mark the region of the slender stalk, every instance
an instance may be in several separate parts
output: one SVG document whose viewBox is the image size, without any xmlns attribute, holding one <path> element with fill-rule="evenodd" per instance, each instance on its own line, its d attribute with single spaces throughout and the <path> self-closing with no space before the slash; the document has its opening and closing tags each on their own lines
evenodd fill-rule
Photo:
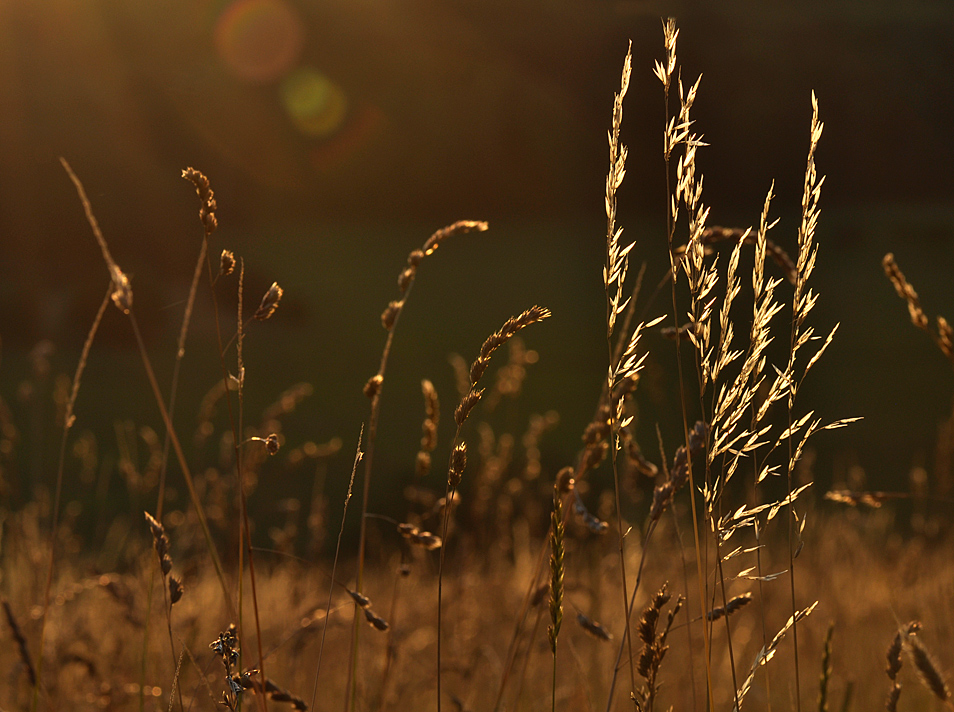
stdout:
<svg viewBox="0 0 954 712">
<path fill-rule="evenodd" d="M 365 467 L 362 494 L 362 508 L 359 532 L 358 561 L 356 588 L 362 590 L 366 550 L 367 517 L 372 467 L 380 409 L 380 401 L 387 364 L 396 328 L 415 281 L 419 265 L 424 258 L 434 253 L 445 239 L 455 234 L 476 231 L 485 231 L 489 228 L 487 222 L 462 220 L 436 231 L 431 235 L 420 250 L 415 250 L 408 255 L 407 266 L 399 277 L 398 281 L 402 296 L 400 301 L 392 302 L 382 315 L 382 322 L 388 332 L 378 371 L 365 385 L 365 393 L 371 400 L 371 409 L 368 425 L 368 435 L 364 459 Z M 350 694 L 346 695 L 345 712 L 353 709 L 357 691 L 356 670 L 359 645 L 359 623 L 360 609 L 355 603 L 347 685 Z"/>
<path fill-rule="evenodd" d="M 49 557 L 40 626 L 40 639 L 31 706 L 33 712 L 37 709 L 43 662 L 44 641 L 54 569 L 56 536 L 59 519 L 65 462 L 65 452 L 69 433 L 75 421 L 74 409 L 82 377 L 96 333 L 114 290 L 111 282 L 97 311 L 81 352 L 80 358 L 73 376 L 71 394 L 67 402 L 64 420 L 64 427 L 60 442 L 54 497 L 53 516 L 51 522 L 49 549 Z"/>
<path fill-rule="evenodd" d="M 339 530 L 331 575 L 332 584 L 329 588 L 328 602 L 326 608 L 325 623 L 323 627 L 320 643 L 311 703 L 311 709 L 315 709 L 315 703 L 323 651 L 331 608 L 336 573 L 341 543 L 343 537 L 348 505 L 352 496 L 353 487 L 357 466 L 363 456 L 361 449 L 364 431 L 364 424 L 362 423 L 347 492 L 344 503 L 341 526 Z"/>
</svg>

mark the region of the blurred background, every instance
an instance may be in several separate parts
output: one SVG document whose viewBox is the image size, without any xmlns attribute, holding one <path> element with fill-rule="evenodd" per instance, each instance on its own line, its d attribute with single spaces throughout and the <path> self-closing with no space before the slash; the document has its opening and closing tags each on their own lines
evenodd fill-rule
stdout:
<svg viewBox="0 0 954 712">
<path fill-rule="evenodd" d="M 662 89 L 651 68 L 663 55 L 660 16 L 677 17 L 679 59 L 687 82 L 704 73 L 693 115 L 709 146 L 699 155 L 711 225 L 755 226 L 768 186 L 775 180 L 774 239 L 793 254 L 814 90 L 825 126 L 816 161 L 825 180 L 814 286 L 821 296 L 813 317 L 819 332 L 841 323 L 835 342 L 803 390 L 802 404 L 826 420 L 863 415 L 855 426 L 816 437 L 813 463 L 820 492 L 833 485 L 909 492 L 912 471 L 936 486 L 950 476 L 940 425 L 951 415 L 954 377 L 941 352 L 908 322 L 907 311 L 882 273 L 881 257 L 893 250 L 930 316 L 954 317 L 954 10 L 947 2 L 659 3 L 622 0 L 377 0 L 172 0 L 160 3 L 122 0 L 0 0 L 0 395 L 4 401 L 3 501 L 17 508 L 54 480 L 57 446 L 56 404 L 108 282 L 108 274 L 59 157 L 65 157 L 83 181 L 114 257 L 132 279 L 137 312 L 160 377 L 168 385 L 183 306 L 202 235 L 194 187 L 178 176 L 189 165 L 208 175 L 220 208 L 211 253 L 229 248 L 245 261 L 246 304 L 254 307 L 273 280 L 286 290 L 274 319 L 249 326 L 246 344 L 246 411 L 251 422 L 286 389 L 307 381 L 311 393 L 282 419 L 286 451 L 341 439 L 344 451 L 327 466 L 327 489 L 336 503 L 346 488 L 352 449 L 369 407 L 361 386 L 376 371 L 385 337 L 378 315 L 398 294 L 396 280 L 407 256 L 435 230 L 458 219 L 488 220 L 489 232 L 455 237 L 423 264 L 396 337 L 384 393 L 373 508 L 401 517 L 392 495 L 412 479 L 423 414 L 420 379 L 433 379 L 445 409 L 435 463 L 446 457 L 456 393 L 449 353 L 472 359 L 484 338 L 511 316 L 538 302 L 552 309 L 554 318 L 525 332 L 526 347 L 536 352 L 519 400 L 498 408 L 498 423 L 520 437 L 532 413 L 560 414 L 539 444 L 545 478 L 573 460 L 596 402 L 606 363 L 602 277 L 606 223 L 603 202 L 611 105 L 629 39 L 633 44 L 633 78 L 624 109 L 623 139 L 631 153 L 620 198 L 620 222 L 636 243 L 633 272 L 645 260 L 648 286 L 655 285 L 666 270 Z M 126 319 L 110 307 L 96 339 L 78 402 L 74 434 L 96 450 L 96 471 L 82 475 L 82 452 L 67 460 L 67 487 L 79 499 L 125 491 L 115 467 L 128 427 L 163 429 Z M 645 451 L 657 462 L 656 423 L 671 453 L 680 430 L 672 343 L 652 334 L 639 416 Z M 201 289 L 186 352 L 176 423 L 186 437 L 195 430 L 200 402 L 220 377 L 208 284 Z M 285 462 L 268 470 L 268 497 L 307 497 L 315 478 Z M 227 323 L 234 323 L 235 283 L 217 288 Z M 644 307 L 649 317 L 672 311 L 666 295 Z M 442 489 L 440 467 L 430 485 Z"/>
</svg>

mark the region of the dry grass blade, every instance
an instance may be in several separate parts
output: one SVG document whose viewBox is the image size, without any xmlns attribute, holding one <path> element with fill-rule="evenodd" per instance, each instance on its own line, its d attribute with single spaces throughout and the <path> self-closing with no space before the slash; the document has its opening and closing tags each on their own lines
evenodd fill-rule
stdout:
<svg viewBox="0 0 954 712">
<path fill-rule="evenodd" d="M 17 646 L 20 659 L 24 666 L 31 687 L 36 688 L 39 683 L 38 675 L 31 658 L 27 642 L 14 614 L 7 600 L 3 599 L 1 603 L 4 610 L 4 614 L 14 640 Z"/>
</svg>

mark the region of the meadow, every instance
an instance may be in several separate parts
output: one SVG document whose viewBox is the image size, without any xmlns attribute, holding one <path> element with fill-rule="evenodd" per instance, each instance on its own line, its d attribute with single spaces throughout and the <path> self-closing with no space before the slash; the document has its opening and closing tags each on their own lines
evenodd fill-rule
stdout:
<svg viewBox="0 0 954 712">
<path fill-rule="evenodd" d="M 935 470 L 913 468 L 907 489 L 872 491 L 861 478 L 813 487 L 815 440 L 847 438 L 863 413 L 829 413 L 802 386 L 826 368 L 826 351 L 839 338 L 814 308 L 826 295 L 817 291 L 811 277 L 826 248 L 816 240 L 824 178 L 814 152 L 823 138 L 824 98 L 806 97 L 805 169 L 796 235 L 779 235 L 769 176 L 759 221 L 750 227 L 711 225 L 698 160 L 708 143 L 692 106 L 705 83 L 682 76 L 674 21 L 663 22 L 663 50 L 654 70 L 665 110 L 660 155 L 667 181 L 664 230 L 655 243 L 632 241 L 619 221 L 618 196 L 630 158 L 620 137 L 632 66 L 629 53 L 612 104 L 608 104 L 602 377 L 591 396 L 593 417 L 581 430 L 571 462 L 548 457 L 546 439 L 561 415 L 548 409 L 517 421 L 507 406 L 549 387 L 556 391 L 579 375 L 560 373 L 559 382 L 533 386 L 536 363 L 546 356 L 534 346 L 553 315 L 546 304 L 517 304 L 490 332 L 472 334 L 473 352 L 455 356 L 456 390 L 440 392 L 425 376 L 415 411 L 412 477 L 398 487 L 383 452 L 382 411 L 396 374 L 391 351 L 401 341 L 404 311 L 427 289 L 426 267 L 442 258 L 442 245 L 493 229 L 486 221 L 464 219 L 435 230 L 394 269 L 397 281 L 381 311 L 382 340 L 376 370 L 365 375 L 367 414 L 351 431 L 324 442 L 286 438 L 284 422 L 313 393 L 311 384 L 276 393 L 269 406 L 252 410 L 245 390 L 255 388 L 255 368 L 246 382 L 247 345 L 266 340 L 288 301 L 280 282 L 253 293 L 245 284 L 246 261 L 218 239 L 216 178 L 186 167 L 181 176 L 196 188 L 202 237 L 170 369 L 154 369 L 134 284 L 110 251 L 80 177 L 63 161 L 102 256 L 106 289 L 74 372 L 54 380 L 50 424 L 58 434 L 53 488 L 36 487 L 25 506 L 2 510 L 0 709 L 767 710 L 951 709 L 946 673 L 952 663 L 954 566 L 951 565 L 949 468 L 954 417 L 939 427 Z M 119 310 L 136 347 L 157 424 L 117 424 L 118 454 L 106 455 L 75 429 L 85 369 L 97 359 L 97 329 L 108 310 Z M 173 427 L 183 385 L 192 383 L 182 356 L 197 309 L 215 337 L 203 369 L 213 374 L 189 431 Z M 892 255 L 885 255 L 885 289 L 894 287 L 912 322 L 953 363 L 952 328 L 942 316 L 930 316 Z M 670 345 L 676 375 L 662 395 L 678 415 L 675 428 L 660 424 L 643 393 L 659 386 L 647 367 L 646 335 L 659 335 Z M 309 472 L 310 497 L 283 496 L 270 468 L 276 462 Z M 28 429 L 2 410 L 1 458 L 8 475 Z M 124 484 L 123 517 L 95 501 L 104 499 L 113 472 Z M 48 355 L 34 353 L 35 378 L 50 376 Z M 664 269 L 652 272 L 640 252 L 663 254 Z M 281 370 L 283 353 L 268 354 L 268 367 Z"/>
</svg>

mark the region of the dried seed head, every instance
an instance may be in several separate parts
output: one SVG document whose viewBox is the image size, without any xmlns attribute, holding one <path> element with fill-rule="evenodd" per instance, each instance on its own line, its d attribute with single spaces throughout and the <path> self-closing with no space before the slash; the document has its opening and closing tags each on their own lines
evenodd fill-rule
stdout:
<svg viewBox="0 0 954 712">
<path fill-rule="evenodd" d="M 184 590 L 180 580 L 174 576 L 170 576 L 168 583 L 170 598 L 170 604 L 174 605 L 176 603 L 180 600 L 183 594 Z"/>
<path fill-rule="evenodd" d="M 553 508 L 551 514 L 550 541 L 550 567 L 551 571 L 550 584 L 550 600 L 549 605 L 551 624 L 548 628 L 548 636 L 552 653 L 556 655 L 557 642 L 563 617 L 564 579 L 565 574 L 564 559 L 565 552 L 564 539 L 563 506 L 562 495 L 556 486 L 553 493 Z"/>
<path fill-rule="evenodd" d="M 575 484 L 574 476 L 575 472 L 573 467 L 567 466 L 560 470 L 556 478 L 556 487 L 562 495 L 574 490 Z"/>
<path fill-rule="evenodd" d="M 413 280 L 416 273 L 416 268 L 408 267 L 399 274 L 398 281 L 399 288 L 402 294 L 406 292 Z"/>
<path fill-rule="evenodd" d="M 420 263 L 424 256 L 424 253 L 420 250 L 413 250 L 409 255 L 407 260 L 408 266 L 412 268 L 416 268 Z"/>
<path fill-rule="evenodd" d="M 424 255 L 430 255 L 437 250 L 440 244 L 446 239 L 454 234 L 463 233 L 474 231 L 486 231 L 488 228 L 488 222 L 480 221 L 461 220 L 434 232 L 426 242 L 422 250 Z"/>
<path fill-rule="evenodd" d="M 417 453 L 415 468 L 415 474 L 419 479 L 428 475 L 430 471 L 432 462 L 430 453 L 422 450 Z"/>
<path fill-rule="evenodd" d="M 214 197 L 214 193 L 211 189 L 208 180 L 205 175 L 190 167 L 182 171 L 182 177 L 193 183 L 199 196 L 201 204 L 199 213 L 201 221 L 206 231 L 206 235 L 210 235 L 217 227 L 217 221 L 214 213 L 217 209 L 217 205 Z"/>
<path fill-rule="evenodd" d="M 377 374 L 369 379 L 363 389 L 364 394 L 369 398 L 373 398 L 379 394 L 383 381 L 383 375 Z"/>
<path fill-rule="evenodd" d="M 458 487 L 461 481 L 464 470 L 466 466 L 467 456 L 467 451 L 466 442 L 461 442 L 455 446 L 452 453 L 450 466 L 448 476 L 448 481 L 452 489 Z"/>
<path fill-rule="evenodd" d="M 418 533 L 418 528 L 412 524 L 408 523 L 398 523 L 397 528 L 398 532 L 404 537 L 409 539 Z"/>
<path fill-rule="evenodd" d="M 941 349 L 947 358 L 954 359 L 954 331 L 948 321 L 942 316 L 938 315 L 936 320 L 939 340 L 938 342 Z"/>
<path fill-rule="evenodd" d="M 369 608 L 364 608 L 364 614 L 369 624 L 376 629 L 380 631 L 387 631 L 390 626 L 385 620 L 377 615 Z"/>
<path fill-rule="evenodd" d="M 411 537 L 411 542 L 416 545 L 430 551 L 438 549 L 442 547 L 442 541 L 440 537 L 428 531 L 420 531 L 414 533 Z"/>
<path fill-rule="evenodd" d="M 491 355 L 497 348 L 505 343 L 522 329 L 532 324 L 550 317 L 551 313 L 548 309 L 538 306 L 533 306 L 517 316 L 509 318 L 499 330 L 486 339 L 482 346 L 478 357 L 471 366 L 470 375 L 471 384 L 475 386 L 488 366 Z"/>
<path fill-rule="evenodd" d="M 349 594 L 359 607 L 366 609 L 370 607 L 371 603 L 370 599 L 359 592 L 349 590 L 348 592 Z"/>
<path fill-rule="evenodd" d="M 117 307 L 125 314 L 129 314 L 132 307 L 133 296 L 130 282 L 124 273 L 115 265 L 110 265 L 110 271 L 114 289 L 111 295 L 112 300 Z"/>
<path fill-rule="evenodd" d="M 469 413 L 479 400 L 484 392 L 484 389 L 477 390 L 472 389 L 463 397 L 455 411 L 455 421 L 458 426 L 462 425 L 468 417 Z"/>
<path fill-rule="evenodd" d="M 908 640 L 912 657 L 922 683 L 942 702 L 946 702 L 950 697 L 950 692 L 940 668 L 930 653 L 916 637 L 910 636 Z"/>
<path fill-rule="evenodd" d="M 274 433 L 270 433 L 264 440 L 267 453 L 273 456 L 277 454 L 280 448 L 280 440 L 278 435 Z"/>
<path fill-rule="evenodd" d="M 396 320 L 404 304 L 403 300 L 401 301 L 391 301 L 388 306 L 383 312 L 381 316 L 382 325 L 386 330 L 390 331 L 393 327 Z"/>
<path fill-rule="evenodd" d="M 589 618 L 582 613 L 578 613 L 577 617 L 577 621 L 581 627 L 589 633 L 602 640 L 607 641 L 612 640 L 612 636 L 600 623 Z"/>
<path fill-rule="evenodd" d="M 233 272 L 236 264 L 234 253 L 229 250 L 223 250 L 220 257 L 220 276 L 228 276 Z"/>
<path fill-rule="evenodd" d="M 741 595 L 731 598 L 724 607 L 717 607 L 707 612 L 706 617 L 707 621 L 715 621 L 725 616 L 729 616 L 746 605 L 751 602 L 753 597 L 751 593 L 748 592 Z"/>
<path fill-rule="evenodd" d="M 275 312 L 283 295 L 283 289 L 279 286 L 277 282 L 273 282 L 271 286 L 263 297 L 260 306 L 253 315 L 256 320 L 263 321 L 269 319 Z"/>
</svg>

